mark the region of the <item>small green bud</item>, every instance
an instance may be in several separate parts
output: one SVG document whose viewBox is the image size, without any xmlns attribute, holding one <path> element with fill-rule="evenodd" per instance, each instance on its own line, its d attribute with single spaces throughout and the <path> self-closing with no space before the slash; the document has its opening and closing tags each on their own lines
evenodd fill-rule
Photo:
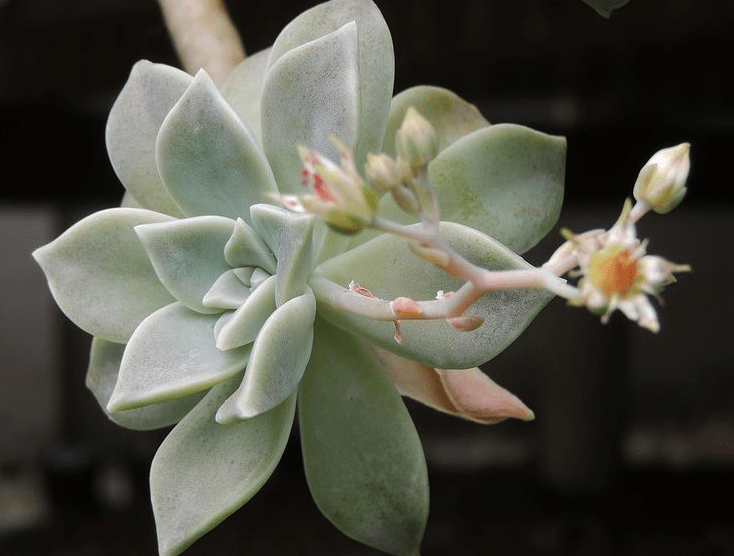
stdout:
<svg viewBox="0 0 734 556">
<path fill-rule="evenodd" d="M 378 193 L 383 194 L 397 186 L 409 177 L 410 173 L 410 169 L 403 159 L 394 160 L 387 155 L 383 153 L 375 155 L 370 153 L 367 157 L 366 174 L 368 180 L 372 188 Z"/>
<path fill-rule="evenodd" d="M 400 128 L 396 133 L 396 150 L 399 158 L 405 160 L 409 167 L 414 170 L 428 164 L 438 154 L 439 148 L 438 138 L 434 128 L 415 108 L 409 107 Z"/>
</svg>

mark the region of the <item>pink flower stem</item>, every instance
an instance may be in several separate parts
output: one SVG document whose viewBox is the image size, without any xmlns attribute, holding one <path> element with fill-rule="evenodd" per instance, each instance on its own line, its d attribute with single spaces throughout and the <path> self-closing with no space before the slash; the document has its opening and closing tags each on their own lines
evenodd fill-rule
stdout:
<svg viewBox="0 0 734 556">
<path fill-rule="evenodd" d="M 425 222 L 423 226 L 406 226 L 375 216 L 370 227 L 414 241 L 425 247 L 444 252 L 448 262 L 443 265 L 437 265 L 449 274 L 467 281 L 453 294 L 433 300 L 411 301 L 416 309 L 408 313 L 396 313 L 393 301 L 359 295 L 322 277 L 314 277 L 309 283 L 318 298 L 335 307 L 378 320 L 394 321 L 398 319 L 403 320 L 448 319 L 460 316 L 477 301 L 491 291 L 515 289 L 545 289 L 564 298 L 571 299 L 578 296 L 578 289 L 569 285 L 559 276 L 577 264 L 576 258 L 572 257 L 538 268 L 491 271 L 471 263 L 448 246 L 438 233 L 438 227 Z"/>
</svg>

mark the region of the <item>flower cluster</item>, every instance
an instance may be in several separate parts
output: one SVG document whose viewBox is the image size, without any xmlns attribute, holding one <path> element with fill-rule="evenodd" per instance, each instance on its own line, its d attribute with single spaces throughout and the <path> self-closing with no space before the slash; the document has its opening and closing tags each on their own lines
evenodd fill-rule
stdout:
<svg viewBox="0 0 734 556">
<path fill-rule="evenodd" d="M 675 264 L 659 256 L 646 255 L 646 241 L 639 241 L 635 224 L 649 209 L 662 214 L 668 212 L 680 203 L 686 191 L 685 184 L 690 166 L 688 142 L 658 151 L 642 169 L 633 190 L 637 202 L 634 207 L 629 199 L 625 201 L 620 217 L 609 230 L 592 230 L 577 235 L 565 229 L 561 232 L 568 241 L 553 254 L 546 266 L 564 269 L 578 266 L 577 274 L 581 276 L 578 295 L 570 297 L 570 304 L 588 307 L 593 312 L 602 314 L 602 322 L 606 323 L 613 312 L 618 309 L 641 326 L 655 332 L 660 329 L 657 315 L 647 296 L 657 296 L 668 285 L 676 281 L 673 273 L 691 271 L 690 266 Z"/>
<path fill-rule="evenodd" d="M 623 211 L 615 225 L 608 231 L 592 231 L 577 235 L 565 230 L 563 232 L 569 243 L 556 254 L 555 261 L 560 254 L 574 256 L 578 259 L 579 272 L 582 277 L 579 283 L 580 292 L 577 298 L 570 299 L 571 304 L 585 306 L 594 312 L 602 313 L 602 322 L 606 323 L 614 310 L 619 309 L 631 320 L 636 321 L 643 327 L 655 332 L 659 330 L 657 315 L 647 296 L 659 294 L 665 286 L 675 281 L 673 273 L 691 270 L 688 265 L 676 265 L 658 256 L 646 255 L 645 244 L 637 238 L 634 224 L 630 216 L 632 205 L 629 199 L 624 205 Z"/>
</svg>

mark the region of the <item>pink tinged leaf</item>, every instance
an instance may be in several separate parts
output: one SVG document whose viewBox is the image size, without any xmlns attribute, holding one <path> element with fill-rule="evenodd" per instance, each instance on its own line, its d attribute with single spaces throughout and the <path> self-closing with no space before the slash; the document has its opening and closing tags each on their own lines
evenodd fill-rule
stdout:
<svg viewBox="0 0 734 556">
<path fill-rule="evenodd" d="M 507 390 L 498 385 L 488 377 L 477 367 L 463 370 L 448 370 L 436 369 L 397 355 L 370 343 L 369 348 L 377 358 L 388 377 L 402 395 L 407 396 L 437 410 L 472 421 L 493 425 L 510 417 L 528 421 L 534 419 L 534 413 L 520 400 Z"/>
<path fill-rule="evenodd" d="M 528 421 L 534 419 L 534 413 L 518 398 L 507 390 L 498 385 L 482 372 L 478 367 L 464 370 L 446 370 L 436 369 L 447 395 L 462 415 L 466 418 L 483 422 L 497 422 L 506 418 L 512 417 Z"/>
</svg>

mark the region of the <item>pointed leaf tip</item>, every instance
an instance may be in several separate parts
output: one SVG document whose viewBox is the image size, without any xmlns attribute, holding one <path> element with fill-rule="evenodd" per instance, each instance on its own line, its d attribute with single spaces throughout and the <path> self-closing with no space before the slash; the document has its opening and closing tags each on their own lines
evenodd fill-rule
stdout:
<svg viewBox="0 0 734 556">
<path fill-rule="evenodd" d="M 274 311 L 265 322 L 255 339 L 245 375 L 241 385 L 235 393 L 225 401 L 215 417 L 219 423 L 230 423 L 254 417 L 267 411 L 279 404 L 295 391 L 306 367 L 311 353 L 313 338 L 313 326 L 316 310 L 316 304 L 313 294 L 309 291 L 305 294 L 291 299 Z"/>
<path fill-rule="evenodd" d="M 156 141 L 155 154 L 158 170 L 167 190 L 186 215 L 219 215 L 231 218 L 242 217 L 249 220 L 248 208 L 253 204 L 268 201 L 269 195 L 277 193 L 277 188 L 269 165 L 258 141 L 225 100 L 209 76 L 202 69 L 163 121 Z"/>
<path fill-rule="evenodd" d="M 400 393 L 439 411 L 469 420 L 485 424 L 496 424 L 508 418 L 517 418 L 525 421 L 534 419 L 534 413 L 514 395 L 494 382 L 477 367 L 460 370 L 448 370 L 436 369 L 413 360 L 402 357 L 373 344 L 367 344 L 370 351 L 377 359 L 389 379 Z"/>
<path fill-rule="evenodd" d="M 52 242 L 34 251 L 33 255 L 46 275 L 52 295 L 61 309 L 74 324 L 91 334 L 115 343 L 126 343 L 142 319 L 174 300 L 160 282 L 141 243 L 133 230 L 137 225 L 170 222 L 172 217 L 144 209 L 116 208 L 97 212 L 79 221 Z"/>
</svg>

